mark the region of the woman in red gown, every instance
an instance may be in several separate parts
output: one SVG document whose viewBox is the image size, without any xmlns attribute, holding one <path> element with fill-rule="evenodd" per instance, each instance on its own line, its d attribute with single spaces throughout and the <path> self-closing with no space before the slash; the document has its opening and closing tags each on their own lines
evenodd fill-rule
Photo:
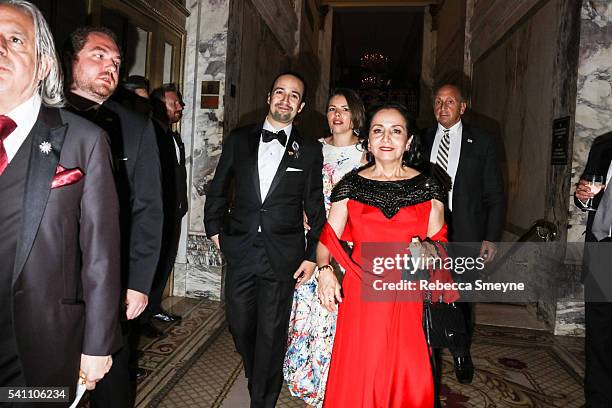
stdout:
<svg viewBox="0 0 612 408">
<path fill-rule="evenodd" d="M 429 408 L 434 406 L 434 387 L 429 353 L 422 327 L 422 301 L 413 297 L 411 302 L 401 298 L 402 294 L 387 291 L 381 294 L 379 299 L 371 298 L 372 273 L 363 271 L 360 267 L 363 248 L 370 243 L 388 243 L 409 242 L 415 238 L 446 241 L 446 227 L 444 223 L 444 191 L 438 183 L 405 164 L 418 156 L 413 135 L 409 135 L 407 113 L 401 104 L 387 104 L 373 112 L 369 125 L 368 148 L 373 157 L 372 165 L 346 176 L 333 190 L 328 221 L 322 233 L 317 251 L 317 262 L 319 266 L 319 297 L 325 307 L 332 310 L 339 304 L 337 328 L 324 404 L 324 408 Z M 329 264 L 332 255 L 346 270 L 341 288 Z M 339 244 L 338 237 L 354 243 L 353 254 L 349 257 Z M 457 293 L 443 293 L 445 302 L 456 301 Z M 441 294 L 433 293 L 436 299 Z"/>
</svg>

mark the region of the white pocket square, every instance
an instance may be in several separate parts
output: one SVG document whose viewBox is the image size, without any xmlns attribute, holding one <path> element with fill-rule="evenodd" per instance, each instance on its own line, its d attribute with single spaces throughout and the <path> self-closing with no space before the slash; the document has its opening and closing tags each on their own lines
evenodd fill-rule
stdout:
<svg viewBox="0 0 612 408">
<path fill-rule="evenodd" d="M 288 167 L 286 171 L 300 172 L 304 170 L 303 169 L 295 168 L 291 167 Z"/>
</svg>

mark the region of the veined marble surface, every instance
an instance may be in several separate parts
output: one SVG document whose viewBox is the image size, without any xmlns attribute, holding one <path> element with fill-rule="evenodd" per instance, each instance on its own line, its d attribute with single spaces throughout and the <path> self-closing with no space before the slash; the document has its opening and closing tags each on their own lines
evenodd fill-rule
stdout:
<svg viewBox="0 0 612 408">
<path fill-rule="evenodd" d="M 598 136 L 612 130 L 612 3 L 606 0 L 583 1 L 581 17 L 580 50 L 578 74 L 578 82 L 576 110 L 576 124 L 573 148 L 572 175 L 572 184 L 577 183 L 585 167 L 592 141 Z M 583 234 L 586 222 L 587 214 L 575 207 L 572 195 L 569 199 L 569 206 L 570 216 L 569 223 L 571 227 L 568 232 L 568 242 L 577 242 L 585 240 Z"/>
<path fill-rule="evenodd" d="M 217 254 L 211 243 L 204 236 L 203 214 L 204 208 L 204 193 L 207 185 L 212 179 L 221 149 L 222 127 L 224 106 L 228 19 L 230 0 L 187 0 L 186 7 L 191 13 L 187 20 L 187 30 L 184 78 L 184 99 L 187 105 L 184 112 L 182 123 L 182 134 L 187 149 L 190 196 L 186 255 L 187 263 L 176 265 L 174 277 L 174 294 L 179 296 L 202 297 L 219 300 L 221 295 L 221 266 L 216 258 Z M 201 87 L 202 81 L 219 81 L 219 107 L 215 109 L 201 109 Z"/>
<path fill-rule="evenodd" d="M 221 140 L 223 131 L 222 126 L 224 105 L 227 41 L 227 26 L 229 14 L 229 0 L 187 0 L 187 7 L 191 13 L 187 22 L 187 30 L 185 74 L 185 99 L 189 104 L 185 111 L 183 120 L 184 134 L 191 135 L 189 149 L 191 160 L 189 232 L 204 233 L 203 223 L 204 193 L 206 184 L 210 182 L 217 162 L 217 154 L 220 150 Z M 215 109 L 204 109 L 200 107 L 202 81 L 219 81 L 219 107 Z"/>
<path fill-rule="evenodd" d="M 571 300 L 561 300 L 557 302 L 556 321 L 554 333 L 556 335 L 584 336 L 584 302 L 580 302 Z"/>
<path fill-rule="evenodd" d="M 224 264 L 223 258 L 213 245 L 211 241 L 207 239 L 205 235 L 199 234 L 189 234 L 187 241 L 187 263 L 175 265 L 174 276 L 174 287 L 173 296 L 180 296 L 206 298 L 212 300 L 221 300 L 222 290 L 222 283 Z"/>
<path fill-rule="evenodd" d="M 609 0 L 583 1 L 581 13 L 580 49 L 577 85 L 577 94 L 572 165 L 572 185 L 577 183 L 586 165 L 591 144 L 596 137 L 612 129 L 612 5 Z M 561 298 L 557 303 L 555 334 L 568 335 L 584 335 L 584 303 Z M 572 194 L 569 198 L 569 227 L 567 239 L 568 243 L 584 241 L 584 236 L 587 214 L 575 207 Z"/>
</svg>

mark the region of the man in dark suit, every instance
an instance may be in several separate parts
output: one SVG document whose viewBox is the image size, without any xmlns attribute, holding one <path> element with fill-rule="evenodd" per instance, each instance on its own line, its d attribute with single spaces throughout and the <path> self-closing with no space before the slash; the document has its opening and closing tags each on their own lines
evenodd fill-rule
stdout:
<svg viewBox="0 0 612 408">
<path fill-rule="evenodd" d="M 124 81 L 122 81 L 112 96 L 112 99 L 120 103 L 129 110 L 134 111 L 148 117 L 151 113 L 151 105 L 149 99 L 149 82 L 145 77 L 138 75 L 131 75 Z"/>
<path fill-rule="evenodd" d="M 426 154 L 435 168 L 449 178 L 451 189 L 446 214 L 446 219 L 449 229 L 449 242 L 481 243 L 478 251 L 471 256 L 480 256 L 486 258 L 485 262 L 491 262 L 495 256 L 496 244 L 501 238 L 504 225 L 504 213 L 505 201 L 502 175 L 497 154 L 495 139 L 489 135 L 472 126 L 463 123 L 461 117 L 466 111 L 467 103 L 459 86 L 444 83 L 434 91 L 434 113 L 438 123 L 437 127 L 430 129 L 424 139 Z M 455 357 L 455 371 L 460 382 L 467 383 L 471 382 L 473 375 L 473 367 L 468 349 L 463 357 Z M 468 303 L 461 303 L 469 325 L 471 325 L 471 308 Z"/>
<path fill-rule="evenodd" d="M 575 193 L 575 205 L 585 211 L 588 199 L 592 199 L 591 206 L 598 211 L 589 211 L 586 227 L 583 270 L 585 305 L 585 351 L 586 357 L 584 394 L 588 408 L 612 407 L 612 354 L 609 349 L 612 342 L 612 300 L 608 297 L 612 289 L 609 278 L 609 266 L 612 261 L 612 252 L 607 244 L 598 243 L 611 241 L 609 225 L 603 228 L 603 235 L 597 231 L 597 218 L 610 213 L 612 209 L 607 208 L 603 198 L 609 189 L 602 190 L 597 194 L 592 193 L 585 179 L 587 175 L 600 175 L 604 177 L 604 182 L 608 187 L 612 176 L 612 131 L 596 138 L 591 147 L 587 163 Z"/>
<path fill-rule="evenodd" d="M 310 279 L 315 267 L 315 250 L 325 218 L 322 190 L 322 154 L 320 145 L 302 137 L 293 125 L 294 118 L 304 107 L 305 82 L 298 74 L 284 73 L 276 78 L 268 95 L 269 112 L 264 122 L 232 131 L 225 142 L 215 175 L 206 196 L 204 219 L 207 235 L 223 253 L 227 261 L 225 288 L 227 320 L 237 348 L 243 359 L 248 380 L 252 407 L 274 407 L 282 385 L 282 366 L 287 340 L 288 323 L 294 287 Z M 303 223 L 304 212 L 308 218 L 311 229 L 305 234 Z"/>
<path fill-rule="evenodd" d="M 188 209 L 187 192 L 187 176 L 185 162 L 185 149 L 179 133 L 172 129 L 172 126 L 180 121 L 184 104 L 177 89 L 174 84 L 166 84 L 151 93 L 152 117 L 157 138 L 162 174 L 162 181 L 164 220 L 162 247 L 157 270 L 149 298 L 148 306 L 141 318 L 145 325 L 149 325 L 149 330 L 157 330 L 149 322 L 151 318 L 167 322 L 172 322 L 182 319 L 178 315 L 162 310 L 161 303 L 163 292 L 174 265 L 177 253 L 181 231 L 181 222 Z"/>
<path fill-rule="evenodd" d="M 161 193 L 161 179 L 159 159 L 153 126 L 149 119 L 137 113 L 129 111 L 117 102 L 109 98 L 117 87 L 121 56 L 113 33 L 105 28 L 83 27 L 72 33 L 65 51 L 65 64 L 69 73 L 70 91 L 67 95 L 70 110 L 94 122 L 107 131 L 115 163 L 115 180 L 119 198 L 120 210 L 122 288 L 126 309 L 123 313 L 124 347 L 114 357 L 114 366 L 92 395 L 90 400 L 93 407 L 126 407 L 132 405 L 133 394 L 131 388 L 128 367 L 130 352 L 128 345 L 128 321 L 139 316 L 146 307 L 160 252 L 163 216 Z"/>
<path fill-rule="evenodd" d="M 0 386 L 44 386 L 69 387 L 68 399 L 73 400 L 79 376 L 88 389 L 93 389 L 112 364 L 111 354 L 120 348 L 121 341 L 117 316 L 119 289 L 118 203 L 112 176 L 110 148 L 104 130 L 77 116 L 57 108 L 63 101 L 61 73 L 50 31 L 40 11 L 30 3 L 22 0 L 1 0 L 0 5 L 0 204 L 0 355 Z"/>
</svg>

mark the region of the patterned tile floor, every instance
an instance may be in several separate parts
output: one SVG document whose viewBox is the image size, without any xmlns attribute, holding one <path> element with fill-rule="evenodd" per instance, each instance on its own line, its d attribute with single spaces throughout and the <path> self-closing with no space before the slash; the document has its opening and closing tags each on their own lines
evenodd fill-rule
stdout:
<svg viewBox="0 0 612 408">
<path fill-rule="evenodd" d="M 570 337 L 555 337 L 543 331 L 477 325 L 472 352 L 474 362 L 477 368 L 473 384 L 462 385 L 455 381 L 451 356 L 444 356 L 442 404 L 443 408 L 523 408 L 582 407 L 583 339 Z M 161 326 L 167 334 L 163 339 L 141 343 L 145 354 L 140 362 L 149 374 L 138 386 L 137 407 L 203 407 L 246 408 L 247 394 L 240 359 L 234 348 L 230 334 L 223 325 L 223 310 L 220 304 L 212 302 L 175 298 L 171 300 L 173 312 L 184 314 L 182 323 Z M 287 408 L 304 407 L 301 402 L 289 396 L 284 387 L 277 407 Z"/>
</svg>

